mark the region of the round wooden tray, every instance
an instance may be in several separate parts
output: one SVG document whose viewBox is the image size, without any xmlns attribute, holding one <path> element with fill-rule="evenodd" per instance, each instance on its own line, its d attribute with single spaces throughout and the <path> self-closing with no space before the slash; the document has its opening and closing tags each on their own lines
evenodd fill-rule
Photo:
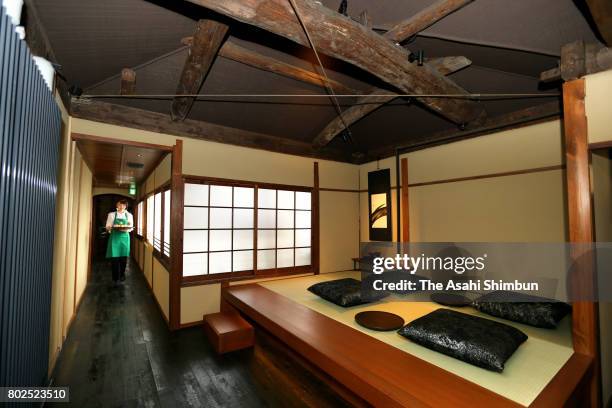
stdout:
<svg viewBox="0 0 612 408">
<path fill-rule="evenodd" d="M 359 325 L 372 330 L 383 331 L 399 330 L 404 324 L 404 319 L 395 314 L 382 311 L 366 311 L 355 314 L 355 320 Z"/>
<path fill-rule="evenodd" d="M 442 292 L 434 293 L 430 296 L 431 301 L 445 306 L 454 307 L 465 307 L 471 305 L 472 301 L 465 296 L 459 294 Z"/>
</svg>

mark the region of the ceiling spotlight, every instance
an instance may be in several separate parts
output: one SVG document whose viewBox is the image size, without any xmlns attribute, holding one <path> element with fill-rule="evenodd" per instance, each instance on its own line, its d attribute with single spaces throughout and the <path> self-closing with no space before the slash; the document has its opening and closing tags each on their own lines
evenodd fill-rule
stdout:
<svg viewBox="0 0 612 408">
<path fill-rule="evenodd" d="M 424 50 L 420 50 L 409 54 L 408 58 L 409 62 L 413 63 L 416 61 L 418 66 L 423 66 L 424 60 Z"/>
<path fill-rule="evenodd" d="M 351 132 L 349 128 L 346 128 L 346 129 L 342 131 L 340 135 L 343 141 L 347 143 L 349 142 L 353 142 L 352 132 Z"/>
</svg>

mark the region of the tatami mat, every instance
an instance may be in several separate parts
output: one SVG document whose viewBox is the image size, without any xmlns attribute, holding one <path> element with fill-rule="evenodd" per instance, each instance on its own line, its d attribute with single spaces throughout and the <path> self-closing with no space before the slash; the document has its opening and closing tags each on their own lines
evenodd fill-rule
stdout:
<svg viewBox="0 0 612 408">
<path fill-rule="evenodd" d="M 378 332 L 363 328 L 354 322 L 355 313 L 367 310 L 384 310 L 402 316 L 407 323 L 442 306 L 431 302 L 408 302 L 409 297 L 393 296 L 373 304 L 348 308 L 343 308 L 326 301 L 306 290 L 310 285 L 322 281 L 351 277 L 359 279 L 359 272 L 351 271 L 264 282 L 261 285 L 298 303 L 404 351 L 488 389 L 520 404 L 527 406 L 532 402 L 573 354 L 571 334 L 571 318 L 565 318 L 556 330 L 540 329 L 484 315 L 469 307 L 458 309 L 462 312 L 492 319 L 516 327 L 526 333 L 529 337 L 507 362 L 503 373 L 491 372 L 457 360 L 413 343 L 394 332 Z"/>
</svg>

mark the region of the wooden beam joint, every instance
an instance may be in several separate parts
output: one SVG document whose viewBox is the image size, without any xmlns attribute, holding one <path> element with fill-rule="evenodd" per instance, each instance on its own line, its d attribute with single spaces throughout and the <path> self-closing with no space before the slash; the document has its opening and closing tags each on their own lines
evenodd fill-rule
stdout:
<svg viewBox="0 0 612 408">
<path fill-rule="evenodd" d="M 405 93 L 418 94 L 466 94 L 465 90 L 451 80 L 430 69 L 413 65 L 408 60 L 408 51 L 366 27 L 316 2 L 308 0 L 294 0 L 297 9 L 309 28 L 309 34 L 318 51 L 356 66 Z M 189 2 L 200 5 L 221 14 L 245 23 L 258 27 L 307 47 L 311 45 L 291 6 L 286 0 L 259 0 L 246 2 L 238 0 L 188 0 Z M 482 105 L 470 100 L 459 98 L 438 98 L 418 97 L 417 100 L 454 123 L 467 123 L 481 116 L 483 112 Z M 384 56 L 385 64 L 381 64 L 381 56 Z"/>
<path fill-rule="evenodd" d="M 376 88 L 369 93 L 371 94 L 357 100 L 354 105 L 342 112 L 341 115 L 333 119 L 316 137 L 313 141 L 314 148 L 322 148 L 328 144 L 348 126 L 352 125 L 371 113 L 398 97 L 396 93 Z M 447 75 L 462 69 L 470 65 L 471 61 L 465 57 L 461 56 L 456 56 L 431 59 L 427 62 L 428 66 L 442 75 Z"/>
<path fill-rule="evenodd" d="M 136 77 L 136 72 L 129 68 L 124 68 L 121 73 L 120 95 L 132 95 L 135 93 Z"/>
<path fill-rule="evenodd" d="M 559 66 L 545 71 L 540 74 L 540 81 L 546 83 L 560 81 L 570 81 L 581 78 L 586 75 L 597 73 L 605 70 L 612 69 L 612 49 L 596 43 L 586 43 L 580 40 L 564 45 L 561 50 L 561 58 Z"/>
<path fill-rule="evenodd" d="M 188 56 L 180 78 L 176 93 L 178 95 L 197 95 L 214 61 L 218 51 L 225 38 L 228 31 L 228 26 L 213 20 L 200 20 L 197 24 Z M 172 119 L 176 121 L 180 120 L 184 120 L 187 116 L 195 100 L 195 96 L 189 96 L 183 97 L 177 96 L 172 100 L 171 113 Z"/>
<path fill-rule="evenodd" d="M 384 35 L 386 37 L 395 42 L 399 43 L 417 34 L 421 31 L 432 25 L 443 18 L 472 2 L 474 0 L 440 0 L 413 16 L 404 21 L 397 24 Z"/>
</svg>

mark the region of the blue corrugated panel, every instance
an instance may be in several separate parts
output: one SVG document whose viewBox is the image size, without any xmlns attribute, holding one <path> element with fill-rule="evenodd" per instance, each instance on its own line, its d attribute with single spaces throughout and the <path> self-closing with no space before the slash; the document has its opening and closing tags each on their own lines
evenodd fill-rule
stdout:
<svg viewBox="0 0 612 408">
<path fill-rule="evenodd" d="M 0 26 L 0 268 L 0 386 L 41 386 L 47 383 L 54 225 L 59 149 L 61 133 L 61 115 L 52 95 L 39 72 L 24 41 L 19 40 L 10 21 L 2 10 Z"/>
</svg>

